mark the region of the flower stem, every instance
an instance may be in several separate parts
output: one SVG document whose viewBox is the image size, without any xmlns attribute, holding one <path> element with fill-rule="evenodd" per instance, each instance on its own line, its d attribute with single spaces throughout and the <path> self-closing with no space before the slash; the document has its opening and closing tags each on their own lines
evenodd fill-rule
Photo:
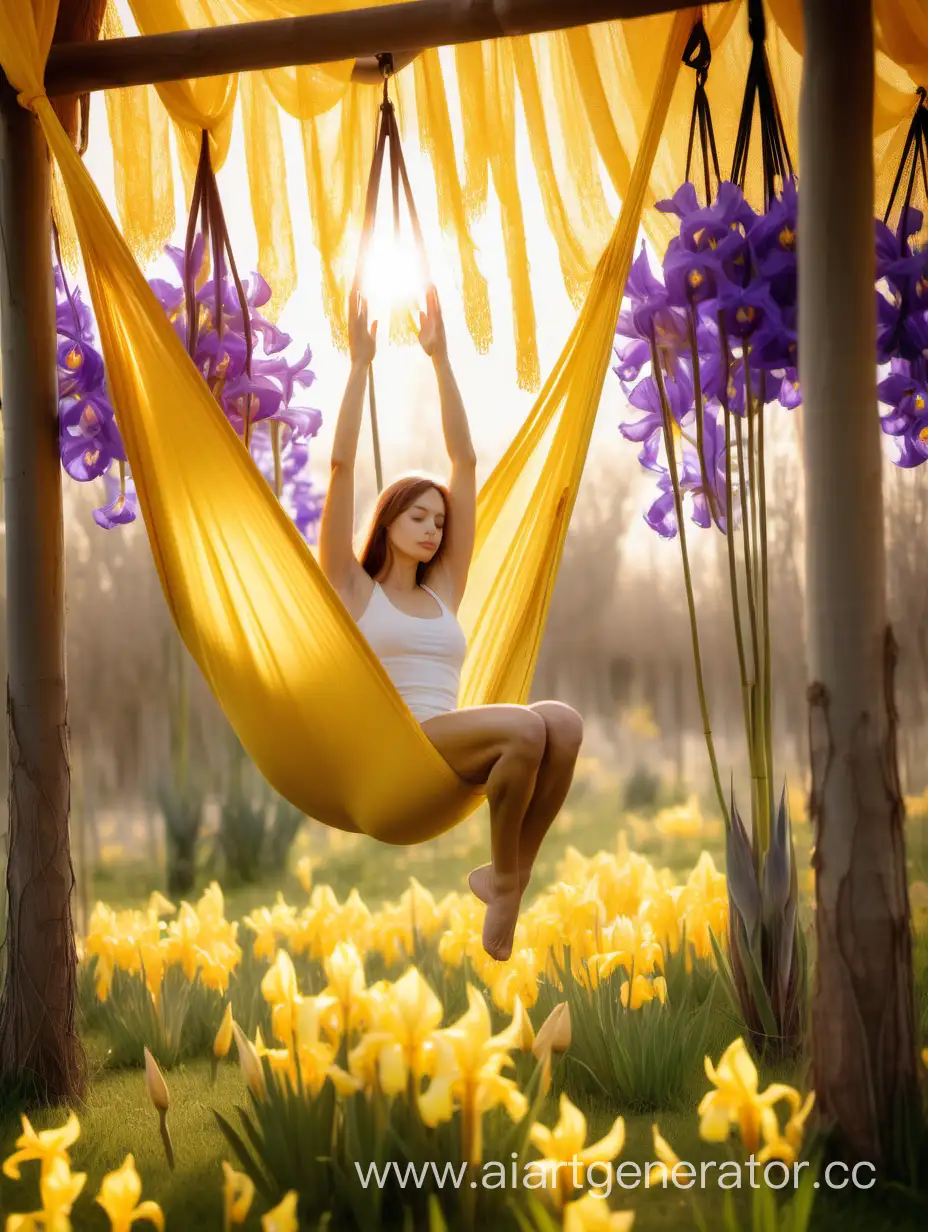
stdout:
<svg viewBox="0 0 928 1232">
<path fill-rule="evenodd" d="M 717 498 L 714 488 L 710 485 L 704 447 L 704 418 L 702 384 L 697 343 L 695 306 L 691 304 L 688 325 L 688 333 L 693 373 L 693 382 L 696 418 L 696 447 L 700 470 L 700 478 L 710 516 L 715 524 L 719 526 L 720 512 Z"/>
<path fill-rule="evenodd" d="M 741 611 L 735 541 L 732 472 L 732 414 L 729 403 L 730 355 L 728 336 L 723 314 L 719 312 L 719 335 L 723 367 L 723 391 L 721 399 L 725 419 L 726 497 L 726 534 L 733 619 L 743 704 L 745 729 L 752 779 L 754 770 L 754 757 L 751 739 L 751 705 L 752 685 L 748 679 Z M 743 505 L 744 483 L 741 474 L 739 489 Z"/>
<path fill-rule="evenodd" d="M 672 425 L 672 418 L 653 334 L 650 339 L 653 371 L 661 403 L 663 436 L 671 478 L 690 622 L 697 689 L 704 732 L 715 787 L 726 828 L 730 825 L 728 808 L 721 782 L 709 716 L 708 705 L 704 681 L 691 572 L 686 537 L 682 498 L 677 470 Z"/>
<path fill-rule="evenodd" d="M 172 1141 L 169 1129 L 167 1125 L 167 1110 L 163 1108 L 159 1109 L 160 1132 L 167 1162 L 170 1170 L 173 1171 L 175 1167 L 175 1161 Z"/>
<path fill-rule="evenodd" d="M 761 639 L 767 636 L 766 628 L 761 626 L 757 613 L 758 604 L 762 602 L 762 578 L 766 570 L 766 550 L 761 550 L 760 543 L 758 501 L 758 445 L 756 423 L 758 415 L 753 393 L 749 345 L 745 342 L 743 349 L 746 412 L 748 423 L 748 449 L 749 487 L 752 554 L 751 589 L 754 612 L 753 631 L 754 672 L 753 715 L 754 719 L 752 737 L 755 745 L 757 797 L 753 831 L 755 861 L 759 863 L 762 853 L 766 851 L 769 839 L 769 770 L 767 756 L 768 741 L 765 728 L 764 669 Z"/>
<path fill-rule="evenodd" d="M 280 421 L 272 419 L 270 423 L 270 428 L 274 467 L 274 489 L 276 497 L 280 500 L 283 486 L 282 477 L 282 467 L 280 449 Z"/>
<path fill-rule="evenodd" d="M 759 660 L 757 620 L 753 583 L 754 564 L 751 551 L 750 520 L 750 504 L 746 479 L 742 420 L 740 416 L 735 421 L 737 455 L 741 489 L 742 534 L 746 581 L 746 592 L 752 653 L 753 678 L 750 684 L 750 712 L 747 733 L 752 783 L 752 818 L 758 817 L 758 800 L 761 786 L 757 761 L 756 720 L 756 695 L 758 687 L 758 666 Z"/>
<path fill-rule="evenodd" d="M 763 640 L 763 708 L 768 792 L 772 792 L 773 768 L 772 694 L 771 665 L 771 635 L 769 613 L 768 545 L 765 452 L 765 392 L 766 374 L 761 373 L 761 397 L 758 422 L 758 491 L 760 526 L 761 564 L 761 593 Z M 772 811 L 772 799 L 768 798 L 768 818 Z"/>
</svg>

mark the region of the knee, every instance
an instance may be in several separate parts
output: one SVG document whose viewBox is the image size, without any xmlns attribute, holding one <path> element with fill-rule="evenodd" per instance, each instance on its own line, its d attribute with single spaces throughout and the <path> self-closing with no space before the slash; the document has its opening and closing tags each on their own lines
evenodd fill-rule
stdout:
<svg viewBox="0 0 928 1232">
<path fill-rule="evenodd" d="M 547 737 L 547 730 L 545 722 L 540 716 L 526 708 L 515 719 L 507 735 L 506 750 L 511 756 L 526 764 L 539 765 L 545 753 Z"/>
<path fill-rule="evenodd" d="M 546 727 L 546 741 L 549 757 L 565 762 L 575 762 L 581 749 L 583 738 L 583 721 L 581 715 L 572 707 L 560 702 L 540 703 L 536 712 L 541 714 Z"/>
</svg>

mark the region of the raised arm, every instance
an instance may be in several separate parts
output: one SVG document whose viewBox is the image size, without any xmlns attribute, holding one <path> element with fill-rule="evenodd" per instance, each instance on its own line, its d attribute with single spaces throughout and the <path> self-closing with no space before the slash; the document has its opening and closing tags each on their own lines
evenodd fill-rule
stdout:
<svg viewBox="0 0 928 1232">
<path fill-rule="evenodd" d="M 319 563 L 328 580 L 344 601 L 350 603 L 354 586 L 363 572 L 353 550 L 354 518 L 354 473 L 368 372 L 375 353 L 377 322 L 368 330 L 366 302 L 353 290 L 349 306 L 349 342 L 351 368 L 337 419 L 330 466 L 330 477 L 321 518 L 319 534 Z"/>
<path fill-rule="evenodd" d="M 463 401 L 448 357 L 447 344 L 437 293 L 433 287 L 429 290 L 427 298 L 427 313 L 420 314 L 420 343 L 432 360 L 438 382 L 444 438 L 451 466 L 449 489 L 451 500 L 448 535 L 441 558 L 434 573 L 444 579 L 447 598 L 455 611 L 463 598 L 474 548 L 476 509 L 476 458 Z"/>
</svg>

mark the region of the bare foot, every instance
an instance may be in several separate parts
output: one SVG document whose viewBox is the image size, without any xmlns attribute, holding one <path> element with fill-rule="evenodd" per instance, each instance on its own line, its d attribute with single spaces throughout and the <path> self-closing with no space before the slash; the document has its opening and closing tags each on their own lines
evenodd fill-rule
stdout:
<svg viewBox="0 0 928 1232">
<path fill-rule="evenodd" d="M 492 864 L 485 864 L 471 871 L 468 877 L 468 884 L 475 896 L 482 902 L 486 904 L 490 902 L 491 892 Z M 524 895 L 531 876 L 532 868 L 520 870 L 519 877 L 520 892 Z"/>
<path fill-rule="evenodd" d="M 498 961 L 506 961 L 511 955 L 515 929 L 518 919 L 522 893 L 517 874 L 507 875 L 490 874 L 489 895 L 482 933 L 482 942 L 488 955 Z"/>
</svg>

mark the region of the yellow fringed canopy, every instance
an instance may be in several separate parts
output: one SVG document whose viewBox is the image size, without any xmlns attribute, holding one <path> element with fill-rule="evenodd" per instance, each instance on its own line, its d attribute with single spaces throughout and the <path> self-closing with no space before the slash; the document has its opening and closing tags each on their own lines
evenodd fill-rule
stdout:
<svg viewBox="0 0 928 1232">
<path fill-rule="evenodd" d="M 531 259 L 524 233 L 514 114 L 521 109 L 548 228 L 556 244 L 567 293 L 579 309 L 614 224 L 607 189 L 625 201 L 674 17 L 665 15 L 456 47 L 447 55 L 428 49 L 395 78 L 400 127 L 406 142 L 414 130 L 433 170 L 440 225 L 453 242 L 467 326 L 477 349 L 485 352 L 494 336 L 486 278 L 479 265 L 471 228 L 487 204 L 490 184 L 500 204 L 500 220 L 511 292 L 518 384 L 537 390 L 541 376 L 535 329 L 537 308 L 526 272 Z M 324 302 L 336 342 L 346 341 L 345 305 L 375 128 L 378 86 L 351 83 L 348 61 L 107 92 L 120 226 L 139 260 L 161 252 L 174 230 L 174 191 L 167 116 L 175 129 L 188 190 L 203 127 L 210 130 L 216 167 L 228 153 L 232 108 L 240 115 L 261 270 L 281 307 L 297 281 L 295 250 L 287 193 L 280 111 L 300 121 L 314 243 L 321 256 Z M 874 0 L 878 53 L 875 121 L 879 200 L 885 201 L 914 105 L 914 88 L 928 76 L 928 16 L 921 0 Z M 387 0 L 120 0 L 143 34 L 374 6 Z M 714 57 L 708 87 L 721 152 L 733 148 L 749 55 L 745 0 L 706 6 L 705 19 Z M 791 150 L 797 152 L 797 117 L 802 45 L 802 0 L 767 0 L 767 48 Z M 665 128 L 650 176 L 650 200 L 669 197 L 683 178 L 693 83 L 691 73 L 680 74 L 671 98 Z M 661 251 L 672 233 L 669 217 L 648 209 L 641 224 Z M 110 0 L 104 36 L 121 34 L 115 0 Z M 463 151 L 452 140 L 452 115 L 461 112 Z"/>
</svg>

